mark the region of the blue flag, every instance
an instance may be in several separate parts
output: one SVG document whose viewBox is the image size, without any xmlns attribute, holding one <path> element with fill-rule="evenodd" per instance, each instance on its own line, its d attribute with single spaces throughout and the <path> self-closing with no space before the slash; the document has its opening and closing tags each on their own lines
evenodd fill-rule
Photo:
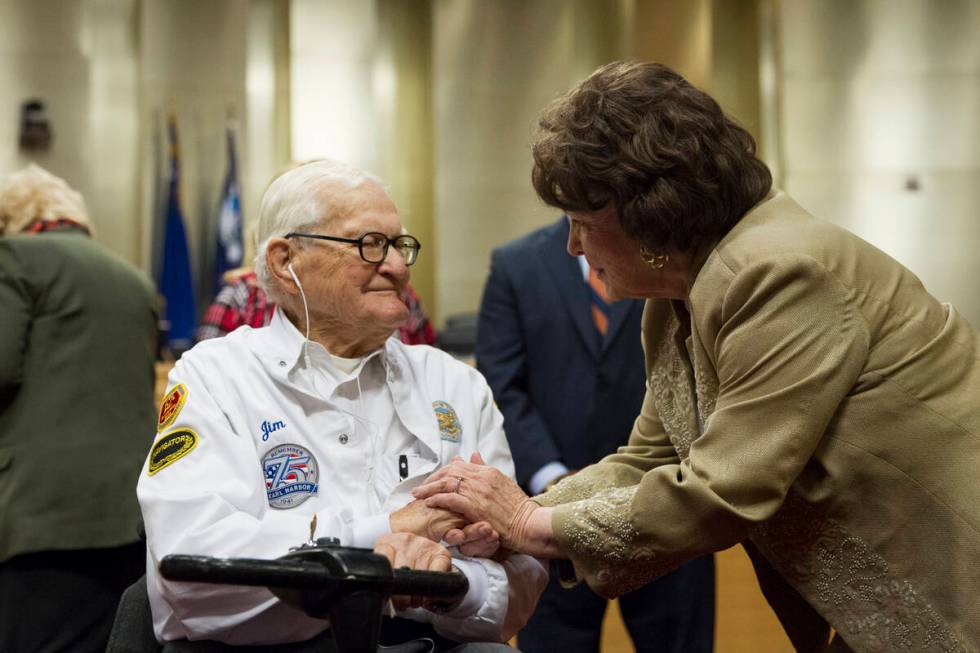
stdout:
<svg viewBox="0 0 980 653">
<path fill-rule="evenodd" d="M 228 166 L 222 194 L 217 223 L 217 241 L 214 262 L 214 278 L 213 293 L 217 293 L 222 285 L 224 275 L 227 271 L 241 267 L 243 260 L 242 218 L 234 136 L 230 126 L 227 130 L 227 144 Z"/>
<path fill-rule="evenodd" d="M 164 240 L 159 287 L 165 301 L 164 315 L 169 325 L 167 345 L 171 350 L 179 353 L 192 346 L 196 322 L 196 302 L 186 235 L 179 197 L 179 163 L 176 121 L 172 115 L 168 120 L 168 129 L 171 163 L 171 171 L 164 229 Z"/>
</svg>

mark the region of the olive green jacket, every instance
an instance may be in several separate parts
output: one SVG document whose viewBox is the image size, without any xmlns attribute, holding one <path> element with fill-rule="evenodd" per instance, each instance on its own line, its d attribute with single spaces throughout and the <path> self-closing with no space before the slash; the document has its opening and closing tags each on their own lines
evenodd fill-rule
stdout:
<svg viewBox="0 0 980 653">
<path fill-rule="evenodd" d="M 140 515 L 135 495 L 136 481 L 155 432 L 154 373 L 157 310 L 154 290 L 146 277 L 75 229 L 0 238 L 0 562 L 20 553 L 48 550 L 112 547 L 137 541 Z"/>
<path fill-rule="evenodd" d="M 554 533 L 580 576 L 602 595 L 619 595 L 698 555 L 742 542 L 752 557 L 763 590 L 799 651 L 822 651 L 832 626 L 854 651 L 980 651 L 980 340 L 976 331 L 952 308 L 929 295 L 915 276 L 885 254 L 845 230 L 813 218 L 781 192 L 748 213 L 700 262 L 687 304 L 656 299 L 647 303 L 643 329 L 648 375 L 647 396 L 628 445 L 536 499 L 544 505 L 554 505 Z"/>
</svg>

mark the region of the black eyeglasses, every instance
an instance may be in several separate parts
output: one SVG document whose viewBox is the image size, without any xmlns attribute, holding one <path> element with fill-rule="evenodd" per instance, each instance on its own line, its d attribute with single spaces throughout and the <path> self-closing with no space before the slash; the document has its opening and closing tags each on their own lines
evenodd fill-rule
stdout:
<svg viewBox="0 0 980 653">
<path fill-rule="evenodd" d="M 413 265 L 422 246 L 415 237 L 405 234 L 390 238 L 379 232 L 369 232 L 356 239 L 336 237 L 317 234 L 290 232 L 284 238 L 298 237 L 357 244 L 360 256 L 366 262 L 376 264 L 384 261 L 388 252 L 389 246 L 393 245 L 403 258 L 407 267 Z"/>
</svg>

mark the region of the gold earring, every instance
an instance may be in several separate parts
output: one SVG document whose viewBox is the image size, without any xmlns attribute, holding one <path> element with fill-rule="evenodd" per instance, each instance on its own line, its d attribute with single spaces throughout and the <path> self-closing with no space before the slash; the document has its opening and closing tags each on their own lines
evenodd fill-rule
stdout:
<svg viewBox="0 0 980 653">
<path fill-rule="evenodd" d="M 640 252 L 641 256 L 646 263 L 651 267 L 658 270 L 663 269 L 669 260 L 669 256 L 665 254 L 659 255 L 653 252 L 645 246 L 640 246 Z"/>
</svg>

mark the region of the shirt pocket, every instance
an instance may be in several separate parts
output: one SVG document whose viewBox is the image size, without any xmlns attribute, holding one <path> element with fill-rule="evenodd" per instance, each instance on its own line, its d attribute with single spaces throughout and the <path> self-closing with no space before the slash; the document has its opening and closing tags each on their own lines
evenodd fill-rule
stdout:
<svg viewBox="0 0 980 653">
<path fill-rule="evenodd" d="M 411 490 L 423 483 L 428 476 L 440 467 L 439 461 L 424 456 L 416 452 L 406 452 L 399 454 L 388 454 L 380 472 L 379 485 L 384 487 L 388 502 L 393 501 L 400 507 L 413 498 L 410 494 Z"/>
</svg>

